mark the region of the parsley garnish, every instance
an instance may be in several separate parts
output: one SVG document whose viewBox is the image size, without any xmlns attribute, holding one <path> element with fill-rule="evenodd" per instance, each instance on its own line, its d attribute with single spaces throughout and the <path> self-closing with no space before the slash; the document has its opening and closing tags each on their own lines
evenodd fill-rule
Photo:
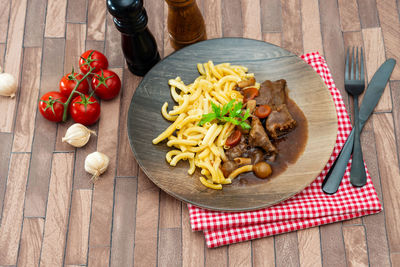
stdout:
<svg viewBox="0 0 400 267">
<path fill-rule="evenodd" d="M 216 103 L 211 102 L 213 113 L 204 114 L 199 124 L 201 126 L 207 122 L 210 122 L 216 119 L 223 123 L 228 122 L 241 127 L 244 129 L 251 129 L 250 125 L 245 121 L 250 115 L 250 111 L 248 108 L 242 117 L 242 102 L 237 102 L 239 103 L 234 104 L 235 100 L 231 100 L 229 103 L 225 104 L 222 108 L 215 104 Z"/>
</svg>

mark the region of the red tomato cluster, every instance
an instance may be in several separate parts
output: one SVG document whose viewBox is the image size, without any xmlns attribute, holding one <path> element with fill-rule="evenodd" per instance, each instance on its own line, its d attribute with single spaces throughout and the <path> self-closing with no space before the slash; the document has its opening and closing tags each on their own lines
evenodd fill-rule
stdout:
<svg viewBox="0 0 400 267">
<path fill-rule="evenodd" d="M 39 101 L 39 110 L 43 117 L 50 121 L 59 122 L 65 120 L 65 108 L 67 108 L 69 113 L 75 122 L 85 125 L 91 125 L 98 121 L 100 114 L 100 105 L 95 97 L 91 96 L 95 94 L 99 99 L 108 100 L 112 99 L 118 95 L 121 88 L 121 81 L 116 73 L 108 69 L 108 60 L 103 54 L 95 50 L 88 50 L 82 54 L 79 61 L 79 65 L 81 73 L 75 73 L 74 70 L 61 78 L 59 85 L 59 91 L 55 91 L 49 92 L 42 96 Z M 70 95 L 80 80 L 80 83 L 72 96 Z M 90 84 L 93 92 L 89 95 Z"/>
</svg>

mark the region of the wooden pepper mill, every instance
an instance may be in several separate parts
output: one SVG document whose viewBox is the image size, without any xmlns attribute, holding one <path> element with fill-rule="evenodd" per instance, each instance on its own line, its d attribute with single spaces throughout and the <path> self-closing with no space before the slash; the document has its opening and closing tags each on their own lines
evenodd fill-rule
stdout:
<svg viewBox="0 0 400 267">
<path fill-rule="evenodd" d="M 179 49 L 187 45 L 200 41 L 207 39 L 206 34 L 204 20 L 199 9 L 195 0 L 166 0 L 168 7 L 168 30 L 170 35 L 171 43 L 174 49 Z"/>
<path fill-rule="evenodd" d="M 155 39 L 147 27 L 148 19 L 146 11 L 143 6 L 143 0 L 107 0 L 107 7 L 109 12 L 114 18 L 114 23 L 116 27 L 121 33 L 121 40 L 122 48 L 129 70 L 134 74 L 140 76 L 144 76 L 160 59 Z"/>
</svg>

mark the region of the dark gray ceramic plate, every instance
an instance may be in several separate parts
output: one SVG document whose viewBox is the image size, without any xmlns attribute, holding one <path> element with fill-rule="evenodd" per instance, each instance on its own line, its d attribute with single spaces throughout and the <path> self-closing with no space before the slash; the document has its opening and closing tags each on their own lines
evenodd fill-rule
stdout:
<svg viewBox="0 0 400 267">
<path fill-rule="evenodd" d="M 208 209 L 228 211 L 240 211 L 257 209 L 273 205 L 291 197 L 301 191 L 311 183 L 321 171 L 331 155 L 336 138 L 337 128 L 337 120 L 336 111 L 328 89 L 319 76 L 312 68 L 297 56 L 281 48 L 265 42 L 240 38 L 224 38 L 204 41 L 182 49 L 164 59 L 148 72 L 136 90 L 131 102 L 127 120 L 128 134 L 133 152 L 141 168 L 156 185 L 169 194 L 183 201 Z M 238 183 L 224 186 L 221 191 L 206 188 L 200 183 L 198 173 L 191 176 L 187 174 L 188 165 L 186 161 L 180 163 L 175 167 L 171 167 L 165 160 L 165 154 L 169 149 L 164 142 L 157 145 L 152 145 L 152 140 L 171 124 L 162 117 L 160 111 L 164 102 L 168 101 L 170 109 L 174 104 L 168 84 L 169 79 L 180 76 L 186 84 L 191 83 L 198 75 L 196 64 L 206 62 L 211 59 L 215 64 L 225 62 L 243 65 L 249 68 L 249 72 L 254 72 L 257 81 L 286 79 L 290 91 L 289 95 L 302 110 L 308 121 L 308 140 L 304 151 L 298 160 L 277 177 L 245 185 Z"/>
</svg>

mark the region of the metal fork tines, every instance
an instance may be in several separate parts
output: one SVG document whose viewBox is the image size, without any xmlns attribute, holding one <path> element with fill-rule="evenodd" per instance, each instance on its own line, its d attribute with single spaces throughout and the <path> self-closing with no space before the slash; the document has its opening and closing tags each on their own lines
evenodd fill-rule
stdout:
<svg viewBox="0 0 400 267">
<path fill-rule="evenodd" d="M 345 67 L 345 88 L 347 92 L 353 96 L 354 102 L 354 120 L 355 136 L 353 150 L 353 156 L 350 176 L 350 180 L 353 186 L 357 186 L 358 187 L 366 185 L 366 176 L 360 140 L 359 118 L 358 97 L 364 90 L 365 86 L 364 69 L 363 50 L 361 47 L 360 59 L 359 63 L 359 50 L 357 46 L 355 60 L 354 58 L 355 52 L 353 46 L 352 53 L 351 61 L 350 63 L 349 51 L 348 47 L 347 52 Z M 349 66 L 351 64 L 350 74 L 349 72 Z"/>
</svg>

